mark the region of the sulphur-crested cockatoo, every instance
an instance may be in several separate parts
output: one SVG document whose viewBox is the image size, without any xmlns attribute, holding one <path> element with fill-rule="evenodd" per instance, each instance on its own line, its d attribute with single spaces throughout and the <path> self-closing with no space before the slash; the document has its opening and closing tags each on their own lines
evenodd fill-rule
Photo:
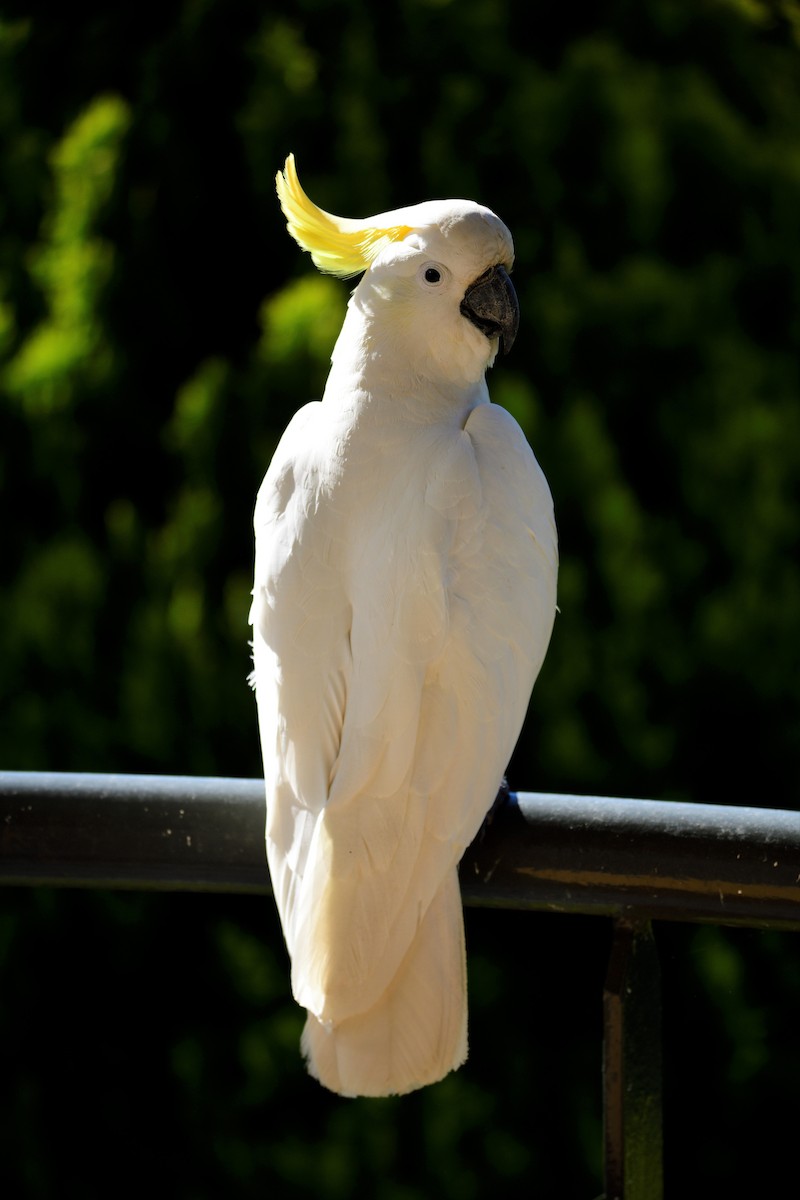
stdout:
<svg viewBox="0 0 800 1200">
<path fill-rule="evenodd" d="M 518 305 L 509 277 L 514 249 L 508 228 L 487 208 L 465 200 L 431 201 L 362 220 L 337 218 L 314 205 L 300 188 L 292 155 L 276 183 L 289 231 L 321 270 L 345 277 L 363 272 L 336 343 L 323 399 L 300 409 L 283 435 L 258 496 L 255 513 L 254 672 L 267 792 L 266 854 L 291 963 L 293 994 L 308 1013 L 302 1044 L 310 1071 L 327 1088 L 347 1096 L 400 1094 L 436 1081 L 464 1062 L 467 1050 L 466 958 L 457 865 L 496 797 L 548 645 L 556 606 L 557 545 L 550 491 L 520 428 L 505 409 L 490 403 L 484 374 L 500 349 L 508 350 L 518 327 Z"/>
</svg>

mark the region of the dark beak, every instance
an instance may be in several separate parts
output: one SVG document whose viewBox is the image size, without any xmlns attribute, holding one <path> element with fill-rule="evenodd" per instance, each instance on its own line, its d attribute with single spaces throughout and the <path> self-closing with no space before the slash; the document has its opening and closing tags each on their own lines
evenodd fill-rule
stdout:
<svg viewBox="0 0 800 1200">
<path fill-rule="evenodd" d="M 519 323 L 519 306 L 515 290 L 508 274 L 504 267 L 498 264 L 490 268 L 467 288 L 460 306 L 460 312 L 490 339 L 499 338 L 502 353 L 508 353 L 516 336 Z"/>
</svg>

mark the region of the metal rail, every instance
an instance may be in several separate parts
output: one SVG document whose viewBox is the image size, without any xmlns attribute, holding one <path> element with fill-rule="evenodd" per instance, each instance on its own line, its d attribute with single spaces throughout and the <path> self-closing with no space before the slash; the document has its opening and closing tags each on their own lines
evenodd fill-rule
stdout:
<svg viewBox="0 0 800 1200">
<path fill-rule="evenodd" d="M 800 930 L 800 812 L 758 808 L 519 792 L 494 810 L 460 865 L 463 900 L 470 905 L 601 915 L 613 919 L 614 939 L 603 996 L 604 1022 L 603 1084 L 606 1200 L 662 1200 L 661 1043 L 659 966 L 651 928 L 653 918 Z M 263 842 L 264 798 L 261 780 L 180 777 L 0 772 L 0 884 L 263 893 L 270 891 Z"/>
<path fill-rule="evenodd" d="M 684 920 L 800 930 L 800 811 L 520 792 L 495 811 L 461 862 L 461 886 L 466 904 L 649 919 Z M 264 797 L 261 780 L 161 776 L 0 772 L 0 884 L 267 893 L 269 888 L 263 841 Z"/>
</svg>

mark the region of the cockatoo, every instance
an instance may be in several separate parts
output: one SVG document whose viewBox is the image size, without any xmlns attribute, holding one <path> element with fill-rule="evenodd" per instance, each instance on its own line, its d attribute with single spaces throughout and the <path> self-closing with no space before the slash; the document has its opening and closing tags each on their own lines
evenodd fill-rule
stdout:
<svg viewBox="0 0 800 1200">
<path fill-rule="evenodd" d="M 495 213 L 469 200 L 430 201 L 361 220 L 339 218 L 315 206 L 302 190 L 291 154 L 275 182 L 289 232 L 320 270 L 343 277 L 364 274 L 352 293 L 322 400 L 300 408 L 286 429 L 259 492 L 255 512 L 255 575 L 252 614 L 255 687 L 266 782 L 266 845 L 272 884 L 290 957 L 293 995 L 308 1012 L 301 1045 L 311 1073 L 327 1088 L 344 1096 L 401 1094 L 434 1082 L 463 1063 L 467 1053 L 466 954 L 457 866 L 497 795 L 549 642 L 556 609 L 557 541 L 550 490 L 523 433 L 509 413 L 489 400 L 484 373 L 518 331 L 518 304 L 511 280 L 513 241 Z"/>
</svg>

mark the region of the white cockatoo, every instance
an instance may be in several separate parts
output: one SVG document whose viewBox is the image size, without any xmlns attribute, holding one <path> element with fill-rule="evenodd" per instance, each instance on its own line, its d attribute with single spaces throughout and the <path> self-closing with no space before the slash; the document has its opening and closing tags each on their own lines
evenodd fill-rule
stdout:
<svg viewBox="0 0 800 1200">
<path fill-rule="evenodd" d="M 550 490 L 522 432 L 509 413 L 489 400 L 484 372 L 516 336 L 518 304 L 509 276 L 514 250 L 509 230 L 489 209 L 465 200 L 431 201 L 362 220 L 337 218 L 314 205 L 301 189 L 291 155 L 276 185 L 290 233 L 323 272 L 363 276 L 351 296 L 322 401 L 300 408 L 284 433 L 260 490 L 255 511 L 256 555 L 252 614 L 255 685 L 266 780 L 266 844 L 272 883 L 290 956 L 293 995 L 308 1014 L 301 1044 L 311 1073 L 326 1087 L 345 1096 L 401 1094 L 434 1082 L 462 1064 L 467 1054 L 466 956 L 457 865 L 496 797 L 548 645 L 556 609 L 557 541 Z"/>
</svg>

